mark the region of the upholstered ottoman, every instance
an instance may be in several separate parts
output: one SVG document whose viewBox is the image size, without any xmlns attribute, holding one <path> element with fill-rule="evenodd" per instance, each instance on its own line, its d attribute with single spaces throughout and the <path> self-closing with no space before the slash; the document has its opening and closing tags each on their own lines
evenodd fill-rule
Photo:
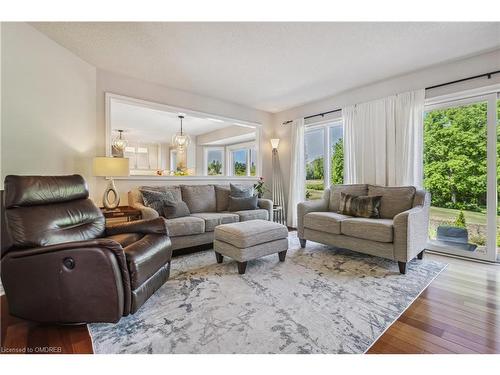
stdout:
<svg viewBox="0 0 500 375">
<path fill-rule="evenodd" d="M 285 226 L 277 223 L 263 220 L 253 220 L 249 221 L 219 225 L 215 228 L 214 239 L 214 246 L 217 262 L 222 263 L 224 255 L 230 257 L 238 262 L 238 270 L 240 274 L 244 274 L 246 269 L 247 261 L 268 255 L 278 253 L 280 261 L 284 261 L 288 247 L 288 231 Z"/>
</svg>

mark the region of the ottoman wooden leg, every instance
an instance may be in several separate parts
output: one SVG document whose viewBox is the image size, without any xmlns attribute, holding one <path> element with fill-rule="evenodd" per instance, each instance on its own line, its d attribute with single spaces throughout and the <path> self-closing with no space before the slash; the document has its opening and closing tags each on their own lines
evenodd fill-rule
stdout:
<svg viewBox="0 0 500 375">
<path fill-rule="evenodd" d="M 246 266 L 247 266 L 247 262 L 237 262 L 238 268 L 239 275 L 240 274 L 245 274 Z"/>
<path fill-rule="evenodd" d="M 222 263 L 223 261 L 223 255 L 219 254 L 221 253 L 215 252 L 217 263 Z"/>
<path fill-rule="evenodd" d="M 286 261 L 285 260 L 286 255 L 287 251 L 288 250 L 286 250 L 278 252 L 279 260 L 282 262 Z"/>
</svg>

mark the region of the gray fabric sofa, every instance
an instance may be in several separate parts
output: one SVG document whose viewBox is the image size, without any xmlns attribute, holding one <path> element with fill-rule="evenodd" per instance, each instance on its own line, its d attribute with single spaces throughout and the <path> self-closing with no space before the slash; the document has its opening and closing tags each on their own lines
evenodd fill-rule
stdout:
<svg viewBox="0 0 500 375">
<path fill-rule="evenodd" d="M 214 230 L 217 225 L 258 219 L 273 221 L 273 202 L 268 199 L 258 199 L 258 209 L 232 212 L 227 211 L 230 191 L 229 185 L 168 185 L 149 187 L 145 186 L 132 189 L 128 194 L 129 205 L 141 211 L 143 219 L 151 219 L 159 216 L 157 211 L 149 207 L 145 206 L 140 189 L 158 189 L 171 191 L 177 199 L 182 199 L 188 206 L 191 212 L 190 216 L 166 220 L 168 232 L 174 251 L 179 249 L 211 243 L 214 237 Z"/>
<path fill-rule="evenodd" d="M 305 247 L 307 240 L 356 251 L 397 261 L 401 273 L 406 273 L 406 263 L 416 257 L 421 259 L 428 240 L 428 231 L 430 200 L 430 194 L 423 190 L 418 190 L 413 186 L 401 187 L 386 187 L 362 184 L 355 185 L 334 185 L 324 191 L 323 199 L 304 202 L 298 204 L 298 235 L 302 247 Z M 353 195 L 378 195 L 382 196 L 380 207 L 380 219 L 375 219 L 346 216 L 338 213 L 340 201 L 341 192 Z"/>
</svg>

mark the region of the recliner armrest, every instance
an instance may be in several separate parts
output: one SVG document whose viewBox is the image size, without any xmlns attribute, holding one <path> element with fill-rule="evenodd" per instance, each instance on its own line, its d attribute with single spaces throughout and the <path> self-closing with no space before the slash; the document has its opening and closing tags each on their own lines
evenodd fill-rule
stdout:
<svg viewBox="0 0 500 375">
<path fill-rule="evenodd" d="M 168 233 L 166 222 L 163 217 L 159 217 L 154 219 L 148 220 L 140 220 L 110 225 L 106 227 L 106 235 L 109 236 L 126 233 L 156 234 L 163 234 L 167 235 Z"/>
</svg>

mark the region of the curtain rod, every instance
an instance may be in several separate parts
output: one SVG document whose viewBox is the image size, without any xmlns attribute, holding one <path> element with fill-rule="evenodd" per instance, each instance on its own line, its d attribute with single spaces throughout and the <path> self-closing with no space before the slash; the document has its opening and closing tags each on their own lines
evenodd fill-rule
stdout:
<svg viewBox="0 0 500 375">
<path fill-rule="evenodd" d="M 473 76 L 444 83 L 431 86 L 425 88 L 425 90 L 429 90 L 454 84 L 459 83 L 466 81 L 484 77 L 487 77 L 487 79 L 491 79 L 492 75 L 500 73 L 500 69 L 496 71 L 494 71 Z M 337 109 L 328 111 L 304 117 L 304 120 L 311 118 L 322 116 L 323 117 L 328 114 L 329 114 L 341 111 L 341 107 Z M 282 125 L 287 125 L 293 122 L 293 120 L 287 120 L 282 123 Z"/>
</svg>

